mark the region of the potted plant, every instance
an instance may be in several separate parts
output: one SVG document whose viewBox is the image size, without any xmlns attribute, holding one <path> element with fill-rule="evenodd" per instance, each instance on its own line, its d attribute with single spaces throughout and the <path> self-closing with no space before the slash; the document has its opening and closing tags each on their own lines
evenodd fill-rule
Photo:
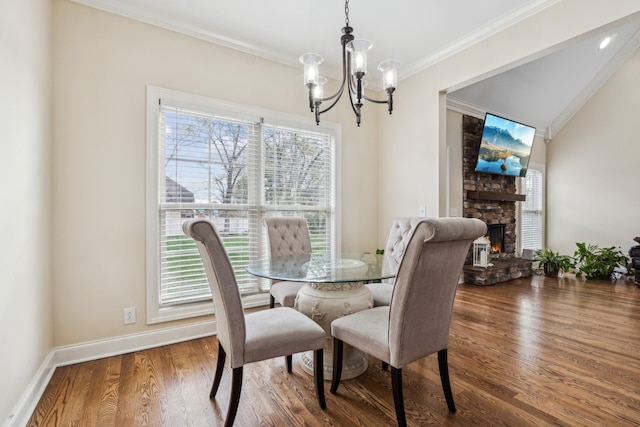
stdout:
<svg viewBox="0 0 640 427">
<path fill-rule="evenodd" d="M 583 274 L 586 279 L 617 279 L 623 274 L 630 274 L 631 269 L 630 260 L 619 248 L 613 247 L 609 247 L 601 248 L 597 245 L 581 243 L 576 243 L 578 249 L 574 252 L 576 270 L 576 277 L 582 277 Z"/>
<path fill-rule="evenodd" d="M 539 263 L 539 267 L 542 267 L 545 276 L 554 277 L 558 277 L 561 272 L 568 271 L 575 266 L 571 257 L 566 255 L 562 255 L 547 248 L 542 249 L 538 249 L 535 254 L 535 258 Z"/>
</svg>

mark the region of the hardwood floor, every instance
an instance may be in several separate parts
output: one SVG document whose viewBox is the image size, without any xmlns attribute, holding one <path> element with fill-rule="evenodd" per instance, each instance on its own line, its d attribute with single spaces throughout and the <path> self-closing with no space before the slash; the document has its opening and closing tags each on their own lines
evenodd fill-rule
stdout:
<svg viewBox="0 0 640 427">
<path fill-rule="evenodd" d="M 640 425 L 640 289 L 629 280 L 614 283 L 602 281 L 580 281 L 569 275 L 561 280 L 536 276 L 491 286 L 460 285 L 456 299 L 450 337 L 449 362 L 452 386 L 457 409 L 455 415 L 448 412 L 439 378 L 436 354 L 403 368 L 404 396 L 408 425 L 486 426 L 490 425 L 523 426 L 533 425 L 608 426 Z M 33 426 L 217 426 L 223 424 L 230 392 L 230 370 L 225 370 L 217 399 L 211 402 L 208 397 L 217 355 L 217 340 L 211 337 L 60 368 L 56 370 L 28 425 Z M 324 384 L 328 408 L 323 412 L 317 405 L 311 377 L 302 371 L 296 354 L 293 372 L 287 375 L 283 358 L 247 365 L 236 426 L 371 426 L 396 425 L 389 371 L 382 371 L 378 360 L 371 357 L 368 371 L 356 379 L 342 381 L 337 395 L 329 394 L 329 381 Z"/>
</svg>

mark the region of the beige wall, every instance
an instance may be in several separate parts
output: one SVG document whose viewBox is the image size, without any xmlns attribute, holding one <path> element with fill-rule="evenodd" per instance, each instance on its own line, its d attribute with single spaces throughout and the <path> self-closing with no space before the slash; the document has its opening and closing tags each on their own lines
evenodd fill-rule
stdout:
<svg viewBox="0 0 640 427">
<path fill-rule="evenodd" d="M 445 197 L 446 191 L 446 120 L 442 120 L 442 91 L 484 78 L 555 49 L 574 38 L 640 10 L 640 2 L 632 0 L 607 1 L 601 0 L 564 0 L 535 15 L 421 72 L 402 81 L 397 91 L 393 120 L 381 121 L 379 136 L 379 182 L 378 235 L 384 236 L 394 216 L 414 216 L 419 205 L 427 204 L 427 215 L 446 215 Z"/>
<path fill-rule="evenodd" d="M 635 243 L 632 239 L 640 234 L 640 226 L 638 222 L 638 210 L 640 203 L 637 196 L 640 179 L 640 141 L 638 127 L 640 108 L 640 50 L 638 50 L 603 86 L 552 140 L 547 146 L 547 176 L 548 180 L 547 201 L 547 246 L 563 253 L 572 254 L 576 248 L 575 241 L 597 244 L 602 247 L 619 246 L 625 254 Z"/>
<path fill-rule="evenodd" d="M 11 412 L 52 346 L 52 284 L 50 266 L 51 236 L 50 205 L 50 181 L 51 125 L 50 114 L 51 92 L 51 8 L 49 0 L 24 0 L 3 6 L 0 16 L 0 126 L 3 136 L 0 140 L 0 180 L 2 184 L 3 200 L 0 212 L 0 272 L 1 276 L 0 317 L 0 336 L 3 346 L 0 356 L 0 365 L 3 369 L 0 385 L 0 424 L 4 425 Z"/>
<path fill-rule="evenodd" d="M 308 110 L 306 89 L 302 83 L 302 70 L 285 66 L 189 37 L 63 0 L 54 0 L 54 101 L 55 121 L 54 144 L 54 257 L 55 299 L 54 345 L 60 346 L 166 327 L 171 324 L 145 326 L 145 162 L 146 84 L 303 116 L 314 121 Z M 375 111 L 365 111 L 362 125 L 359 129 L 345 101 L 321 118 L 337 122 L 344 116 L 341 158 L 342 193 L 341 204 L 342 219 L 346 225 L 342 230 L 342 245 L 344 249 L 377 248 L 375 235 L 377 196 L 375 185 L 377 160 Z M 137 306 L 139 322 L 134 325 L 123 325 L 123 308 Z"/>
</svg>

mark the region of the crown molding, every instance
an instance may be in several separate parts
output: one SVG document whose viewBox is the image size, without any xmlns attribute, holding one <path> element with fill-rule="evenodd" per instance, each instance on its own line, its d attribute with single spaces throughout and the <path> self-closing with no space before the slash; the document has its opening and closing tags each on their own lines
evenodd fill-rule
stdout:
<svg viewBox="0 0 640 427">
<path fill-rule="evenodd" d="M 296 68 L 300 66 L 297 59 L 271 50 L 217 33 L 204 30 L 196 26 L 186 25 L 171 18 L 150 12 L 137 10 L 133 7 L 118 6 L 107 0 L 70 0 L 73 2 L 149 24 L 216 44 Z M 439 62 L 464 50 L 475 44 L 520 22 L 559 2 L 561 0 L 534 0 L 500 17 L 476 31 L 469 34 L 450 45 L 422 59 L 410 64 L 404 64 L 398 75 L 399 80 L 409 77 Z M 369 89 L 377 91 L 382 89 L 372 80 L 369 85 Z M 329 77 L 340 80 L 341 76 L 330 76 Z"/>
<path fill-rule="evenodd" d="M 486 109 L 480 107 L 453 97 L 448 95 L 447 96 L 447 109 L 453 111 L 466 115 L 472 116 L 480 119 L 484 119 L 486 111 Z"/>
<path fill-rule="evenodd" d="M 456 54 L 461 52 L 477 43 L 503 31 L 507 28 L 512 26 L 522 21 L 559 2 L 561 0 L 537 0 L 528 3 L 520 8 L 516 9 L 494 21 L 460 39 L 452 44 L 420 60 L 401 68 L 398 78 L 404 79 L 428 68 Z"/>
<path fill-rule="evenodd" d="M 133 8 L 125 7 L 119 7 L 106 0 L 69 0 L 73 2 L 155 26 L 178 33 L 189 36 L 219 45 L 290 66 L 298 67 L 299 65 L 297 58 L 291 58 L 287 55 L 283 55 L 271 50 L 217 33 L 204 30 L 196 26 L 186 25 L 168 17 L 146 11 L 140 11 Z"/>
<path fill-rule="evenodd" d="M 447 109 L 453 111 L 481 119 L 484 119 L 486 113 L 492 113 L 511 120 L 520 121 L 519 119 L 509 116 L 503 112 L 494 111 L 490 111 L 485 108 L 472 104 L 450 96 L 447 96 Z M 542 138 L 546 138 L 547 129 L 536 129 L 535 135 Z"/>
</svg>

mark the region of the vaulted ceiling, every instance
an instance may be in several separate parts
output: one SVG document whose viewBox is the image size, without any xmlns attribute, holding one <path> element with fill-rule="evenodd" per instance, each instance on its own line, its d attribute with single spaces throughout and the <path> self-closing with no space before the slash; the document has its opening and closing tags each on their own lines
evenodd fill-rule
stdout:
<svg viewBox="0 0 640 427">
<path fill-rule="evenodd" d="M 80 3 L 206 40 L 292 66 L 300 68 L 302 82 L 302 65 L 297 61 L 300 54 L 308 52 L 320 53 L 325 59 L 320 71 L 328 77 L 341 79 L 340 35 L 345 22 L 345 3 L 341 0 L 245 0 L 223 1 L 199 0 L 72 0 Z M 485 110 L 535 126 L 550 139 L 604 82 L 640 45 L 640 16 L 635 16 L 592 33 L 550 54 L 463 86 L 449 89 L 449 104 L 456 109 L 478 115 Z M 457 0 L 359 0 L 348 3 L 349 23 L 354 29 L 354 37 L 369 39 L 374 46 L 369 55 L 368 85 L 374 89 L 381 87 L 375 66 L 384 59 L 398 59 L 403 63 L 399 73 L 400 85 L 403 79 L 552 5 L 558 0 L 487 0 L 479 1 Z M 606 49 L 599 50 L 598 45 L 605 36 L 612 36 L 612 41 Z"/>
</svg>

